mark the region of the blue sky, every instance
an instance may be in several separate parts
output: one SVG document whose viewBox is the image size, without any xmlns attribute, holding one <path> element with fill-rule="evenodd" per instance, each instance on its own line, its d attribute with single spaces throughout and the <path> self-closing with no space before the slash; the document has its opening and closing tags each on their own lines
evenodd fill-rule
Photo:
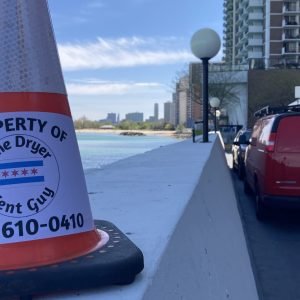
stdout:
<svg viewBox="0 0 300 300">
<path fill-rule="evenodd" d="M 104 119 L 109 112 L 119 113 L 122 119 L 129 112 L 143 112 L 146 119 L 154 113 L 154 103 L 159 103 L 160 117 L 163 117 L 163 103 L 172 100 L 172 92 L 174 88 L 174 81 L 183 70 L 187 68 L 188 63 L 197 60 L 192 55 L 190 49 L 190 39 L 194 32 L 204 27 L 209 27 L 217 31 L 221 36 L 223 28 L 223 0 L 206 1 L 202 0 L 83 0 L 48 0 L 50 12 L 53 24 L 71 108 L 74 120 L 84 115 L 93 120 Z M 221 60 L 220 51 L 215 60 Z"/>
</svg>

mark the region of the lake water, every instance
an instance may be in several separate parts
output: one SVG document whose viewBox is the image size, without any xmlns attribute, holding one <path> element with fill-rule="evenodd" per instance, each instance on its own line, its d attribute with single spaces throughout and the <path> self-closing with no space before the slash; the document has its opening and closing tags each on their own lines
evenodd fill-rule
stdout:
<svg viewBox="0 0 300 300">
<path fill-rule="evenodd" d="M 114 162 L 137 154 L 144 153 L 150 150 L 180 141 L 172 137 L 152 136 L 124 136 L 116 134 L 84 133 L 76 133 L 79 146 L 83 167 L 85 170 L 89 169 L 100 168 L 106 165 Z"/>
</svg>

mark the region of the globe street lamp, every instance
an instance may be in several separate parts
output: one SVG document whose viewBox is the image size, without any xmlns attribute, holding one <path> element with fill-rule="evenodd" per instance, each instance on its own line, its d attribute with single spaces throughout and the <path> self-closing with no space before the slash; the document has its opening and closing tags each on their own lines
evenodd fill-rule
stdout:
<svg viewBox="0 0 300 300">
<path fill-rule="evenodd" d="M 217 109 L 220 105 L 220 99 L 216 97 L 211 97 L 209 100 L 210 105 L 214 110 L 214 130 L 216 134 L 217 128 Z"/>
<path fill-rule="evenodd" d="M 209 60 L 216 55 L 219 51 L 221 45 L 221 41 L 219 36 L 214 30 L 207 28 L 203 28 L 194 33 L 191 40 L 191 50 L 194 55 L 198 58 L 202 60 L 203 70 L 202 87 L 203 109 L 203 142 L 208 142 L 208 64 Z"/>
<path fill-rule="evenodd" d="M 220 118 L 221 114 L 222 114 L 220 110 L 217 109 L 216 112 L 216 116 L 217 120 Z M 217 123 L 218 123 L 218 122 L 217 121 Z"/>
</svg>

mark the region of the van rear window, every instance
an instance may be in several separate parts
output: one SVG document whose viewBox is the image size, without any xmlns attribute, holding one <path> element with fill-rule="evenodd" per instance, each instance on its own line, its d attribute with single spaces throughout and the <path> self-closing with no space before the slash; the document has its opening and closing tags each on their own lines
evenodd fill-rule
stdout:
<svg viewBox="0 0 300 300">
<path fill-rule="evenodd" d="M 291 116 L 281 119 L 277 130 L 276 139 L 276 150 L 279 152 L 291 152 L 296 153 L 300 152 L 300 116 Z"/>
</svg>

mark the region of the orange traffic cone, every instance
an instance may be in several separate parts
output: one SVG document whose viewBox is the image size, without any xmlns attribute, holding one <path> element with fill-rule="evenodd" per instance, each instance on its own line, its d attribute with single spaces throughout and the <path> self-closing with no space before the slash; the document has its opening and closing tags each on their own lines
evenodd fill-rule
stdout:
<svg viewBox="0 0 300 300">
<path fill-rule="evenodd" d="M 89 263 L 89 268 L 101 269 L 103 283 L 114 283 L 113 277 L 105 281 L 105 265 L 98 249 L 109 245 L 110 237 L 106 231 L 96 229 L 92 216 L 74 128 L 64 84 L 46 1 L 36 1 L 0 0 L 0 17 L 2 25 L 0 29 L 0 197 L 0 271 L 0 295 L 11 295 L 12 291 L 1 288 L 13 277 L 6 278 L 7 270 L 14 270 L 16 280 L 28 278 L 26 269 L 35 267 L 45 270 L 45 266 L 56 265 L 63 262 L 64 277 L 71 272 L 74 281 L 74 268 L 66 267 L 65 262 L 88 254 L 96 259 L 94 264 Z M 131 281 L 143 267 L 142 253 L 132 244 L 132 250 L 137 257 L 135 272 L 123 281 Z M 49 290 L 41 284 L 25 294 L 32 294 Z M 44 280 L 44 286 L 48 286 L 47 276 L 57 276 L 58 270 L 43 278 L 35 275 L 35 281 Z M 111 223 L 95 223 L 102 228 L 114 227 L 113 231 L 119 231 Z M 71 284 L 61 284 L 58 280 L 56 289 L 73 288 Z M 15 288 L 15 293 L 22 294 L 26 293 L 20 288 Z M 78 274 L 78 281 L 82 282 L 84 277 Z M 107 261 L 114 261 L 113 253 Z M 92 284 L 82 283 L 84 288 Z M 99 280 L 95 280 L 95 285 L 99 285 Z M 86 264 L 83 259 L 79 264 Z M 50 274 L 47 269 L 43 274 Z M 122 281 L 119 276 L 115 281 Z M 124 242 L 129 243 L 125 236 Z M 96 256 L 90 253 L 99 253 Z M 128 256 L 133 257 L 131 252 Z"/>
</svg>

